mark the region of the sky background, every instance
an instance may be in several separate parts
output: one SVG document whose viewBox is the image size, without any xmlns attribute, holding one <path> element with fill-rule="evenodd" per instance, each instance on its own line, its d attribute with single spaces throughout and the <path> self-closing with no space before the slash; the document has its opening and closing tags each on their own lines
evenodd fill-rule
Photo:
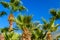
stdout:
<svg viewBox="0 0 60 40">
<path fill-rule="evenodd" d="M 25 12 L 25 14 L 32 15 L 33 15 L 33 17 L 32 21 L 36 21 L 36 20 L 40 22 L 41 24 L 42 22 L 41 18 L 44 17 L 48 22 L 48 20 L 51 16 L 49 12 L 50 9 L 53 8 L 57 10 L 60 9 L 60 0 L 20 0 L 22 1 L 24 6 L 29 10 Z M 9 26 L 8 17 L 8 16 L 2 16 L 4 17 L 0 17 L 0 28 L 6 27 Z M 9 16 L 9 13 L 10 13 L 8 9 L 5 9 L 1 4 L 0 6 L 0 11 L 4 11 L 3 10 L 7 12 Z M 60 24 L 60 21 L 59 23 L 60 20 L 57 20 L 55 23 L 58 24 L 56 23 Z M 14 16 L 19 15 L 17 14 L 19 13 L 15 12 Z M 8 1 L 10 0 L 6 0 L 4 1 Z M 60 28 L 57 29 L 60 30 Z M 57 32 L 59 32 L 58 30 Z M 23 12 L 23 14 L 24 14 L 24 13 Z M 15 25 L 15 24 L 14 23 L 14 25 Z"/>
</svg>

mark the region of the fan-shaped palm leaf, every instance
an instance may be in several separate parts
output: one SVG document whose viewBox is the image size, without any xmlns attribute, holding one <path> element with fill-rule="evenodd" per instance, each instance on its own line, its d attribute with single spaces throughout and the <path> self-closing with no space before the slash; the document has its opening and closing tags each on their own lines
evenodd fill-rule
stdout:
<svg viewBox="0 0 60 40">
<path fill-rule="evenodd" d="M 9 8 L 9 4 L 6 2 L 0 2 L 5 8 Z"/>
<path fill-rule="evenodd" d="M 56 16 L 56 10 L 55 9 L 51 9 L 50 12 L 53 16 Z"/>
<path fill-rule="evenodd" d="M 1 13 L 0 11 L 0 16 L 7 15 L 7 13 L 3 11 Z"/>
</svg>

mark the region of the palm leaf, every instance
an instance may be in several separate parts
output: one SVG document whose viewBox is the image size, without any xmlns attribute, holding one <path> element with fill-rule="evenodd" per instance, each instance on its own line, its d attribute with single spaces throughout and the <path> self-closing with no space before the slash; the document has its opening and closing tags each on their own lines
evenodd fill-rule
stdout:
<svg viewBox="0 0 60 40">
<path fill-rule="evenodd" d="M 32 16 L 24 16 L 23 22 L 27 24 L 29 24 L 31 22 Z"/>
<path fill-rule="evenodd" d="M 18 15 L 17 19 L 19 22 L 23 22 L 24 16 L 22 15 Z"/>
<path fill-rule="evenodd" d="M 9 40 L 9 38 L 6 32 L 5 33 L 5 40 Z"/>
<path fill-rule="evenodd" d="M 14 6 L 19 6 L 20 2 L 21 1 L 17 0 L 14 2 Z"/>
<path fill-rule="evenodd" d="M 56 10 L 55 9 L 51 9 L 50 12 L 53 16 L 56 16 Z"/>
<path fill-rule="evenodd" d="M 60 19 L 60 10 L 58 10 L 56 17 L 56 19 Z"/>
<path fill-rule="evenodd" d="M 11 3 L 14 3 L 16 1 L 14 0 L 10 0 Z"/>
<path fill-rule="evenodd" d="M 8 32 L 8 28 L 4 28 L 2 29 L 1 30 L 2 34 L 4 32 Z"/>
<path fill-rule="evenodd" d="M 43 23 L 46 24 L 47 24 L 47 22 L 43 17 L 42 19 Z"/>
<path fill-rule="evenodd" d="M 3 11 L 1 13 L 0 11 L 0 16 L 8 15 L 7 14 L 7 13 Z"/>
<path fill-rule="evenodd" d="M 6 2 L 0 2 L 5 8 L 9 8 L 9 4 Z"/>
<path fill-rule="evenodd" d="M 54 26 L 55 19 L 53 18 L 51 19 L 50 20 L 50 24 L 49 22 L 50 26 L 49 24 L 50 27 Z"/>
<path fill-rule="evenodd" d="M 24 6 L 20 6 L 19 9 L 19 11 L 26 10 L 26 8 Z"/>
</svg>

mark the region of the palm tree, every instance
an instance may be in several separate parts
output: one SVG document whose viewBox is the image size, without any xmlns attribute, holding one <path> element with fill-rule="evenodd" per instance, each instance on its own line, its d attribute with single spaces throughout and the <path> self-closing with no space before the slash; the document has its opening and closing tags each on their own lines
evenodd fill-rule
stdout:
<svg viewBox="0 0 60 40">
<path fill-rule="evenodd" d="M 9 31 L 12 31 L 13 30 L 12 26 L 14 18 L 13 14 L 12 13 L 16 11 L 20 11 L 25 10 L 25 7 L 22 5 L 20 0 L 10 0 L 10 2 L 0 1 L 0 5 L 1 3 L 4 7 L 5 8 L 9 9 L 10 10 L 10 14 L 8 18 L 9 24 L 10 24 Z M 2 12 L 1 12 L 0 16 L 2 16 L 6 14 L 6 12 L 4 11 Z M 7 38 L 8 38 L 8 37 L 7 36 Z M 6 38 L 6 40 L 7 40 L 7 39 Z M 9 40 L 10 40 L 10 39 L 9 38 Z"/>
<path fill-rule="evenodd" d="M 12 25 L 14 17 L 12 13 L 16 11 L 20 11 L 25 10 L 25 7 L 22 5 L 20 0 L 10 0 L 10 2 L 1 1 L 0 4 L 2 4 L 5 8 L 10 9 L 10 14 L 8 19 L 9 21 L 10 26 L 10 30 L 12 30 Z M 2 14 L 1 13 L 1 15 L 2 15 Z M 10 18 L 11 17 L 13 18 Z M 11 20 L 10 21 L 10 19 L 11 19 Z"/>
<path fill-rule="evenodd" d="M 53 40 L 52 39 L 51 31 L 52 32 L 57 30 L 57 29 L 60 25 L 60 24 L 56 24 L 55 26 L 54 22 L 55 24 L 55 20 L 60 19 L 60 15 L 59 10 L 57 13 L 55 10 L 51 10 L 50 13 L 53 15 L 51 19 L 50 17 L 50 21 L 48 22 L 44 19 L 42 19 L 44 24 L 43 27 L 44 30 L 48 31 L 47 34 L 47 40 Z M 49 38 L 50 38 L 51 39 L 49 39 Z"/>
<path fill-rule="evenodd" d="M 19 29 L 23 30 L 22 39 L 20 40 L 31 40 L 31 33 L 29 28 L 32 26 L 30 26 L 31 22 L 31 18 L 33 17 L 29 16 L 23 15 L 25 16 L 21 15 L 19 15 L 15 20 L 16 23 L 19 28 Z"/>
<path fill-rule="evenodd" d="M 41 29 L 39 27 L 41 26 L 37 27 L 35 24 L 37 23 L 33 24 L 35 23 L 31 22 L 31 16 L 24 16 L 20 15 L 16 18 L 18 19 L 15 19 L 15 21 L 17 25 L 18 28 L 19 26 L 19 29 L 23 30 L 22 39 L 22 40 L 40 40 L 44 39 L 44 38 L 46 34 L 45 32 L 43 35 L 43 30 L 39 30 Z M 27 38 L 28 39 L 26 39 L 26 38 Z"/>
<path fill-rule="evenodd" d="M 51 9 L 50 12 L 52 14 L 54 19 L 56 20 L 60 19 L 60 10 Z M 59 37 L 57 37 L 56 40 L 59 40 L 57 38 Z M 60 26 L 60 25 L 59 24 L 59 26 Z"/>
<path fill-rule="evenodd" d="M 51 33 L 52 32 L 56 31 L 57 29 L 60 25 L 60 24 L 56 24 L 55 26 L 54 22 L 56 21 L 51 19 L 50 22 L 47 23 L 44 19 L 43 23 L 44 22 L 43 28 L 45 31 L 49 31 L 47 33 L 47 38 L 49 35 L 49 37 L 52 36 Z M 50 40 L 52 40 L 51 37 Z M 48 38 L 48 39 L 49 39 L 50 38 Z"/>
<path fill-rule="evenodd" d="M 46 32 L 42 29 L 43 25 L 38 22 L 33 23 L 33 26 L 31 27 L 31 31 L 32 35 L 31 40 L 45 40 L 46 34 L 48 32 Z"/>
</svg>

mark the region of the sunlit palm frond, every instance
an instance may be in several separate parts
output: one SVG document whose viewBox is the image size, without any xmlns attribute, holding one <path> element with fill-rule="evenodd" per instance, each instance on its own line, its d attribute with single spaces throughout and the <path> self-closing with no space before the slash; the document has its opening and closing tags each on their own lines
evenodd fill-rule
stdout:
<svg viewBox="0 0 60 40">
<path fill-rule="evenodd" d="M 21 4 L 20 6 L 20 0 L 10 0 L 10 2 L 2 2 L 1 0 L 0 4 L 2 4 L 5 8 L 9 8 L 10 10 L 17 11 L 17 10 L 22 11 L 27 9 Z"/>
<path fill-rule="evenodd" d="M 54 26 L 55 19 L 53 17 L 52 19 L 50 19 L 49 27 L 50 25 L 50 27 Z"/>
<path fill-rule="evenodd" d="M 29 28 L 31 20 L 31 16 L 26 16 L 20 15 L 15 19 L 17 26 L 19 26 L 19 28 L 22 28 L 22 26 L 26 26 L 27 27 L 28 26 Z"/>
</svg>

